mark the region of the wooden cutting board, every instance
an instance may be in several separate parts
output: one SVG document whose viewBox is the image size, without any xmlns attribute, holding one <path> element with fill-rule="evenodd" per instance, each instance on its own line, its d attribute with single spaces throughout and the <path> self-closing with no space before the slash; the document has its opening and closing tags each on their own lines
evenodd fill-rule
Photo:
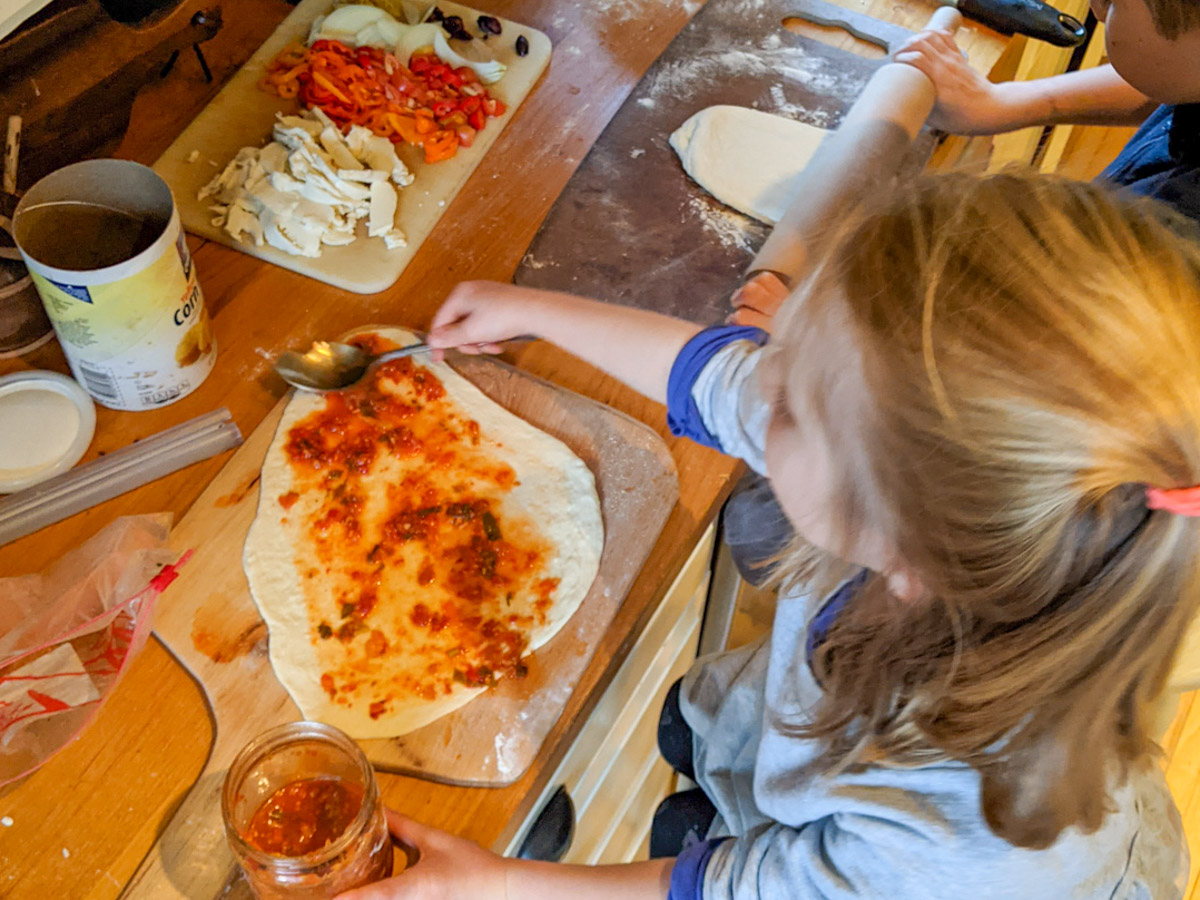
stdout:
<svg viewBox="0 0 1200 900">
<path fill-rule="evenodd" d="M 459 784 L 506 785 L 521 777 L 535 757 L 657 539 L 679 494 L 674 462 L 661 438 L 652 429 L 606 406 L 491 359 L 458 356 L 452 364 L 497 403 L 563 441 L 586 462 L 596 478 L 605 528 L 605 541 L 598 575 L 581 607 L 555 638 L 528 658 L 528 677 L 502 683 L 452 714 L 402 738 L 361 742 L 375 766 Z M 303 717 L 275 677 L 267 655 L 267 631 L 251 598 L 241 564 L 243 542 L 257 509 L 259 471 L 286 402 L 286 397 L 238 450 L 172 532 L 172 546 L 195 553 L 157 605 L 154 632 L 202 685 L 211 708 L 216 739 L 204 771 L 131 883 L 126 897 L 216 897 L 227 887 L 234 867 L 223 837 L 219 793 L 228 766 L 241 747 L 267 728 Z"/>
<path fill-rule="evenodd" d="M 788 0 L 709 0 L 647 72 L 572 177 L 539 230 L 513 280 L 519 284 L 574 293 L 708 323 L 720 321 L 730 312 L 728 300 L 770 228 L 719 203 L 688 178 L 668 142 L 669 135 L 693 114 L 711 105 L 725 104 L 749 107 L 826 128 L 834 128 L 880 63 L 793 33 L 781 25 L 791 11 Z M 918 170 L 933 148 L 931 139 L 923 139 L 915 145 L 910 167 Z"/>
<path fill-rule="evenodd" d="M 487 90 L 509 107 L 505 115 L 489 121 L 470 148 L 461 148 L 453 159 L 430 165 L 423 162 L 421 149 L 405 145 L 398 148 L 399 155 L 414 174 L 414 184 L 400 190 L 396 221 L 407 236 L 407 247 L 388 250 L 380 238 L 367 238 L 365 222 L 359 225 L 358 238 L 348 246 L 323 248 L 320 258 L 296 257 L 266 245 L 260 247 L 237 241 L 213 224 L 209 201 L 199 201 L 196 194 L 243 146 L 263 146 L 271 134 L 277 111 L 296 112 L 299 105 L 260 90 L 257 85 L 272 60 L 286 44 L 306 39 L 313 20 L 329 11 L 333 0 L 303 0 L 156 162 L 154 168 L 171 187 L 185 231 L 219 242 L 277 265 L 357 293 L 374 293 L 392 286 L 444 212 L 550 63 L 551 43 L 544 33 L 501 17 L 502 35 L 490 38 L 487 45 L 508 68 L 503 78 Z M 472 30 L 479 12 L 458 3 L 438 1 L 445 15 L 460 15 Z M 514 45 L 519 34 L 529 40 L 529 53 L 518 58 Z M 193 163 L 188 160 L 195 151 L 200 155 Z"/>
</svg>

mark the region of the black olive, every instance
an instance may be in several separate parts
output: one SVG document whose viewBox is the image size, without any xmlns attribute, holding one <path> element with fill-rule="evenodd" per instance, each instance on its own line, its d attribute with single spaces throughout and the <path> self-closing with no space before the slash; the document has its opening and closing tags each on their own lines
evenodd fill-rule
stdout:
<svg viewBox="0 0 1200 900">
<path fill-rule="evenodd" d="M 498 35 L 502 33 L 502 26 L 499 20 L 495 17 L 488 15 L 480 15 L 477 20 L 478 25 L 482 32 Z"/>
<path fill-rule="evenodd" d="M 463 20 L 458 16 L 449 16 L 444 18 L 441 23 L 446 32 L 452 37 L 456 37 L 458 33 L 464 30 Z"/>
<path fill-rule="evenodd" d="M 529 44 L 527 39 L 523 34 L 517 38 L 515 46 L 516 53 L 519 57 L 523 57 L 527 55 L 529 51 Z"/>
<path fill-rule="evenodd" d="M 440 22 L 444 20 L 444 14 L 436 5 L 429 14 L 428 21 L 433 22 Z"/>
</svg>

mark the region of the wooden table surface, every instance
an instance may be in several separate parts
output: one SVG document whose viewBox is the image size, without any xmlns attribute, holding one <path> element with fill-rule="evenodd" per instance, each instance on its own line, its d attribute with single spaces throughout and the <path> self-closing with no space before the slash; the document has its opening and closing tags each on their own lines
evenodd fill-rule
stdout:
<svg viewBox="0 0 1200 900">
<path fill-rule="evenodd" d="M 86 460 L 220 406 L 227 406 L 247 436 L 283 394 L 283 385 L 270 373 L 269 361 L 277 352 L 369 322 L 392 322 L 424 328 L 445 295 L 460 279 L 509 279 L 556 196 L 640 77 L 701 4 L 683 0 L 480 0 L 479 5 L 545 31 L 556 44 L 551 67 L 393 289 L 377 295 L 352 295 L 213 244 L 193 241 L 194 257 L 219 344 L 218 366 L 199 390 L 173 406 L 153 412 L 120 413 L 98 407 L 96 435 Z M 93 723 L 77 741 L 24 781 L 0 790 L 0 896 L 12 898 L 116 898 L 201 769 L 213 736 L 202 692 L 159 643 L 151 640 Z M 681 499 L 620 613 L 535 765 L 518 784 L 502 789 L 462 789 L 384 773 L 379 779 L 386 803 L 428 823 L 460 833 L 486 846 L 500 845 L 517 828 L 576 731 L 726 495 L 736 464 L 712 451 L 667 437 L 679 469 Z M 136 103 L 131 128 L 116 155 L 151 163 L 292 8 L 280 0 L 224 0 L 225 28 L 204 49 L 217 81 L 206 86 L 193 56 L 184 53 L 169 77 L 147 88 Z M 0 549 L 0 574 L 34 572 L 120 515 L 167 510 L 180 518 L 227 459 L 223 454 Z M 514 357 L 523 368 L 618 408 L 666 434 L 662 409 L 554 347 L 531 344 Z M 909 27 L 920 27 L 934 7 L 923 0 L 843 0 L 848 6 Z M 971 27 L 960 40 L 979 69 L 989 71 L 1006 43 L 997 34 Z M 0 366 L 0 375 L 25 368 L 67 369 L 56 343 Z M 815 29 L 810 32 L 847 48 L 858 43 L 846 35 Z"/>
</svg>

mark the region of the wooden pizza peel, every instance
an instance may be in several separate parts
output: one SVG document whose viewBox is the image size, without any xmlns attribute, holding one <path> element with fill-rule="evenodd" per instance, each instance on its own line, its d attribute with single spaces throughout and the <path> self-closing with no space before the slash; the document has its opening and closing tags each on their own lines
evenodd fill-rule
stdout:
<svg viewBox="0 0 1200 900">
<path fill-rule="evenodd" d="M 661 438 L 652 429 L 617 411 L 492 359 L 458 356 L 452 365 L 496 402 L 567 444 L 595 474 L 605 528 L 605 542 L 598 575 L 581 607 L 554 639 L 529 657 L 527 678 L 504 682 L 448 716 L 402 738 L 360 742 L 376 767 L 458 784 L 503 786 L 518 780 L 532 762 L 657 539 L 679 494 L 674 462 Z M 220 789 L 228 766 L 242 746 L 271 726 L 303 718 L 273 674 L 267 654 L 267 632 L 250 595 L 241 564 L 244 539 L 257 510 L 259 470 L 286 403 L 285 397 L 243 444 L 173 530 L 172 546 L 195 553 L 160 600 L 155 615 L 155 634 L 200 683 L 208 699 L 216 738 L 204 771 L 127 888 L 126 898 L 216 898 L 239 881 L 233 859 L 225 844 L 220 813 Z"/>
<path fill-rule="evenodd" d="M 711 105 L 727 104 L 757 109 L 825 128 L 834 129 L 883 61 L 867 59 L 790 31 L 782 23 L 797 11 L 794 0 L 709 0 L 646 73 L 572 177 L 534 239 L 514 278 L 518 284 L 573 293 L 707 323 L 719 322 L 730 312 L 729 297 L 771 229 L 717 202 L 687 177 L 667 138 L 693 114 Z M 915 142 L 905 170 L 918 171 L 932 150 L 932 139 L 926 134 Z"/>
</svg>

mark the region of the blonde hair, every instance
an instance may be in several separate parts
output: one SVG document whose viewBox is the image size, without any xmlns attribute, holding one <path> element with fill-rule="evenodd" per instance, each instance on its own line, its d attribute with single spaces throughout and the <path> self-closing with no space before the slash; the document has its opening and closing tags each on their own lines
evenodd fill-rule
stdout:
<svg viewBox="0 0 1200 900">
<path fill-rule="evenodd" d="M 1200 3 L 1195 0 L 1145 0 L 1156 29 L 1161 36 L 1170 40 L 1177 38 L 1183 33 L 1200 27 Z"/>
<path fill-rule="evenodd" d="M 918 577 L 928 594 L 917 602 L 899 602 L 876 575 L 836 619 L 813 661 L 825 694 L 814 715 L 798 716 L 794 731 L 825 741 L 824 768 L 951 758 L 967 762 L 981 773 L 983 813 L 993 831 L 1019 847 L 1045 848 L 1068 826 L 1097 829 L 1108 809 L 1108 792 L 1154 752 L 1147 719 L 1200 598 L 1200 520 L 1145 508 L 1144 486 L 1175 487 L 1200 484 L 1200 249 L 1178 233 L 1188 227 L 1162 207 L 1063 179 L 1007 174 L 984 178 L 957 174 L 923 177 L 860 212 L 831 235 L 819 267 L 788 303 L 772 343 L 783 402 L 834 449 L 834 483 L 847 541 L 867 522 Z M 845 568 L 799 544 L 779 563 L 780 578 L 826 588 Z M 836 409 L 827 400 L 834 383 L 842 385 Z"/>
</svg>

